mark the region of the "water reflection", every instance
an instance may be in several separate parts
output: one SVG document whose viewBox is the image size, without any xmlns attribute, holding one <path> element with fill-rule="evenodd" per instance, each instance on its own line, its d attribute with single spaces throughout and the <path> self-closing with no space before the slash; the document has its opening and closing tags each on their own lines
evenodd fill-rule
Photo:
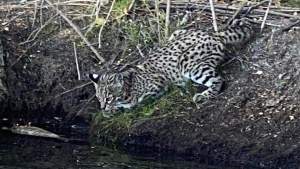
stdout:
<svg viewBox="0 0 300 169">
<path fill-rule="evenodd" d="M 196 163 L 178 160 L 156 160 L 149 158 L 145 158 L 130 156 L 122 152 L 101 146 L 92 147 L 88 145 L 78 145 L 60 142 L 54 140 L 22 136 L 14 135 L 6 133 L 0 133 L 0 169 L 78 169 L 144 169 L 208 169 L 216 167 L 202 166 Z"/>
</svg>

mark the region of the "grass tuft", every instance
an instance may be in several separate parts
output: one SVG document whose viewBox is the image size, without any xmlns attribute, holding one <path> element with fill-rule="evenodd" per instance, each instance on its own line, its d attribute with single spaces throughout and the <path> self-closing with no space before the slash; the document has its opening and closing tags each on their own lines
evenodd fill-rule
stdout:
<svg viewBox="0 0 300 169">
<path fill-rule="evenodd" d="M 96 113 L 93 124 L 94 131 L 96 135 L 100 138 L 105 138 L 112 142 L 116 142 L 118 139 L 122 138 L 122 134 L 127 133 L 130 129 L 133 124 L 140 121 L 144 121 L 148 119 L 157 118 L 161 118 L 169 116 L 172 116 L 174 112 L 178 112 L 186 108 L 186 106 L 194 106 L 190 98 L 190 95 L 182 96 L 180 94 L 180 89 L 172 87 L 169 92 L 165 95 L 158 99 L 153 99 L 151 98 L 147 99 L 136 107 L 132 109 L 121 112 L 111 118 L 107 118 L 103 117 L 102 112 Z M 107 138 L 108 134 L 111 138 Z"/>
<path fill-rule="evenodd" d="M 129 7 L 133 0 L 117 0 L 113 8 L 113 15 L 117 18 L 126 14 L 127 14 L 128 10 Z"/>
</svg>

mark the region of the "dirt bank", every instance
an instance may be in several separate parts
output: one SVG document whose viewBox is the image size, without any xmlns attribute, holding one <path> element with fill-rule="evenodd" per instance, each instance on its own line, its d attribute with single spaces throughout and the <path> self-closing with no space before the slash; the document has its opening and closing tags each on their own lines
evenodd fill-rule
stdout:
<svg viewBox="0 0 300 169">
<path fill-rule="evenodd" d="M 300 124 L 300 80 L 300 31 L 278 32 L 273 33 L 269 27 L 262 36 L 257 37 L 252 43 L 236 54 L 235 59 L 225 64 L 222 68 L 226 83 L 224 91 L 220 96 L 203 104 L 197 109 L 191 100 L 191 93 L 181 96 L 176 88 L 159 100 L 154 101 L 109 119 L 102 117 L 97 101 L 93 99 L 94 89 L 92 85 L 88 85 L 87 73 L 96 72 L 101 68 L 93 58 L 93 54 L 77 35 L 72 28 L 53 11 L 44 9 L 43 17 L 33 20 L 34 12 L 29 10 L 21 11 L 1 11 L 1 39 L 3 43 L 5 67 L 5 83 L 7 87 L 6 104 L 0 110 L 0 117 L 10 119 L 10 125 L 14 123 L 41 123 L 60 126 L 67 121 L 66 114 L 77 114 L 85 117 L 86 122 L 92 120 L 92 132 L 98 141 L 116 144 L 130 152 L 144 154 L 145 152 L 160 155 L 166 153 L 174 153 L 193 160 L 221 166 L 246 166 L 254 168 L 295 168 L 299 167 L 300 149 Z M 107 60 L 117 57 L 117 62 L 127 63 L 141 57 L 141 52 L 146 56 L 151 47 L 158 45 L 157 19 L 145 8 L 135 10 L 132 15 L 124 17 L 114 22 L 108 23 L 103 32 L 102 46 L 98 52 Z M 195 27 L 210 30 L 207 26 L 211 26 L 210 15 L 199 14 L 192 14 L 185 27 Z M 178 28 L 186 13 L 174 12 L 171 18 L 171 30 Z M 91 19 L 77 18 L 70 14 L 70 18 L 86 32 Z M 99 25 L 86 34 L 93 45 L 97 46 Z M 74 54 L 74 42 L 77 50 L 81 79 L 78 80 Z M 52 23 L 40 30 L 41 25 L 53 17 Z M 39 32 L 38 36 L 29 36 L 33 33 Z"/>
<path fill-rule="evenodd" d="M 85 84 L 89 82 L 86 75 L 91 71 L 99 69 L 95 61 L 90 56 L 91 52 L 74 37 L 75 33 L 64 23 L 55 22 L 41 30 L 38 35 L 33 40 L 29 39 L 31 33 L 34 35 L 40 28 L 40 23 L 36 20 L 33 27 L 31 20 L 27 20 L 28 16 L 34 15 L 31 10 L 16 10 L 0 12 L 2 28 L 0 28 L 1 40 L 3 43 L 5 67 L 4 65 L 5 79 L 4 83 L 7 87 L 7 96 L 5 100 L 5 104 L 1 104 L 0 113 L 0 126 L 7 125 L 11 125 L 14 123 L 25 124 L 29 122 L 33 124 L 48 125 L 58 130 L 64 123 L 68 123 L 66 115 L 79 113 L 82 108 L 88 112 L 94 112 L 98 109 L 96 101 L 91 101 L 87 104 L 88 100 L 93 96 L 93 87 Z M 74 55 L 74 48 L 73 43 L 75 43 L 78 57 L 81 76 L 81 80 L 78 80 Z M 51 10 L 45 13 L 45 21 L 53 14 Z M 85 114 L 85 121 L 91 120 L 91 115 Z M 83 118 L 79 118 L 81 122 Z M 85 85 L 85 87 L 80 86 Z"/>
<path fill-rule="evenodd" d="M 146 116 L 130 119 L 127 124 L 119 120 L 132 117 L 124 115 L 118 120 L 110 120 L 112 124 L 122 124 L 124 128 L 114 126 L 112 130 L 106 130 L 108 123 L 100 122 L 97 132 L 100 137 L 116 140 L 126 149 L 130 151 L 138 151 L 149 150 L 160 153 L 164 151 L 175 152 L 188 158 L 214 164 L 227 165 L 231 164 L 251 166 L 261 168 L 296 168 L 299 164 L 300 140 L 300 99 L 299 95 L 300 89 L 300 48 L 300 31 L 292 31 L 283 33 L 266 33 L 262 37 L 258 37 L 244 51 L 240 52 L 234 60 L 223 67 L 227 85 L 223 93 L 217 98 L 205 103 L 197 110 L 194 105 L 187 101 L 185 97 L 173 93 L 157 103 L 150 117 Z"/>
</svg>

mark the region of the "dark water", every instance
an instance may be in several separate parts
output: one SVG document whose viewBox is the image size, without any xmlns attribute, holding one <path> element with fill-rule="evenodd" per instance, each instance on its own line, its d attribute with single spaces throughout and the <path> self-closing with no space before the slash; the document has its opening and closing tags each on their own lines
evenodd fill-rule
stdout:
<svg viewBox="0 0 300 169">
<path fill-rule="evenodd" d="M 66 143 L 55 140 L 40 138 L 25 136 L 14 135 L 7 132 L 0 132 L 0 169 L 212 169 L 217 167 L 209 166 L 204 166 L 193 162 L 181 160 L 177 158 L 159 159 L 131 156 L 116 150 L 102 146 L 93 146 L 85 144 L 79 145 L 78 144 Z"/>
</svg>

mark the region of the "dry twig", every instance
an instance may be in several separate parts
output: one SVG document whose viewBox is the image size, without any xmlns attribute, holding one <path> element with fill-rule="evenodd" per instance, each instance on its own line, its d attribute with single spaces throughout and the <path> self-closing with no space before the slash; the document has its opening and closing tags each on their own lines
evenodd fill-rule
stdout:
<svg viewBox="0 0 300 169">
<path fill-rule="evenodd" d="M 40 9 L 40 21 L 41 27 L 43 24 L 43 10 L 42 6 L 43 6 L 45 0 L 41 0 Z M 54 7 L 54 6 L 53 5 L 53 7 Z"/>
<path fill-rule="evenodd" d="M 280 31 L 283 32 L 290 30 L 291 28 L 299 24 L 300 24 L 300 19 L 295 22 L 287 26 L 282 28 Z"/>
<path fill-rule="evenodd" d="M 229 13 L 233 14 L 233 10 L 235 11 L 239 9 L 239 8 L 232 6 L 225 5 L 221 4 L 215 4 L 214 7 L 216 12 L 220 13 L 220 15 L 231 14 Z M 289 18 L 300 19 L 300 16 L 298 15 L 294 15 L 286 13 L 281 12 L 279 11 L 271 10 L 268 12 L 270 16 L 271 15 L 281 17 L 285 17 Z M 257 15 L 265 14 L 266 11 L 263 9 L 254 9 L 256 8 L 260 5 L 264 4 L 265 2 L 264 0 L 263 2 L 259 3 L 253 7 L 250 7 L 251 11 Z M 194 3 L 192 7 L 189 8 L 192 9 L 198 9 L 203 8 L 204 11 L 212 12 L 210 11 L 212 10 L 205 8 L 207 4 L 201 3 Z M 177 9 L 186 9 L 185 3 L 175 2 L 177 3 L 172 3 L 172 6 L 170 7 Z M 159 6 L 162 8 L 166 8 L 166 4 L 163 4 Z M 298 8 L 294 8 L 297 9 L 298 11 Z M 274 7 L 273 9 L 275 9 Z M 246 13 L 247 15 L 247 12 Z"/>
<path fill-rule="evenodd" d="M 159 5 L 160 7 L 159 2 L 160 4 L 159 0 L 155 0 L 155 10 L 157 22 L 157 28 L 158 36 L 158 40 L 159 44 L 161 44 L 161 40 L 160 25 L 160 20 L 159 16 L 160 18 Z"/>
<path fill-rule="evenodd" d="M 90 18 L 92 16 L 96 16 L 96 20 L 93 21 L 88 27 L 87 31 L 85 32 L 85 36 L 87 36 L 87 35 L 91 30 L 92 32 L 92 30 L 96 24 L 96 21 L 99 15 L 100 10 L 101 8 L 101 4 L 102 0 L 97 0 L 95 7 L 91 15 L 90 14 Z"/>
<path fill-rule="evenodd" d="M 170 17 L 170 11 L 171 1 L 169 0 L 167 0 L 166 16 L 165 23 L 165 39 L 167 39 L 169 35 L 169 31 Z"/>
<path fill-rule="evenodd" d="M 93 82 L 90 81 L 90 82 L 85 83 L 81 85 L 76 86 L 73 88 L 63 92 L 59 94 L 54 97 L 55 98 L 61 97 L 61 96 L 74 91 L 75 90 L 82 88 L 89 85 L 93 83 Z"/>
<path fill-rule="evenodd" d="M 248 1 L 243 1 L 242 5 L 241 6 L 234 14 L 231 18 L 232 19 L 229 19 L 226 25 L 227 28 L 231 22 L 237 17 L 245 6 L 247 2 Z"/>
<path fill-rule="evenodd" d="M 254 5 L 249 7 L 246 13 L 246 15 L 247 15 L 255 9 L 256 9 L 262 5 L 267 2 L 269 2 L 269 0 L 265 0 L 263 1 L 262 1 Z"/>
<path fill-rule="evenodd" d="M 97 51 L 91 44 L 87 39 L 81 32 L 77 26 L 69 19 L 67 18 L 65 14 L 54 6 L 49 0 L 45 0 L 52 8 L 56 10 L 59 15 L 66 21 L 68 22 L 68 23 L 76 32 L 87 45 L 92 51 L 96 56 L 98 60 L 102 63 L 105 62 L 105 59 L 101 56 L 100 55 Z"/>
<path fill-rule="evenodd" d="M 73 42 L 74 51 L 74 55 L 75 59 L 76 67 L 78 78 L 78 80 L 81 80 L 81 76 L 78 62 L 77 52 L 76 48 L 76 44 L 77 43 Z"/>
<path fill-rule="evenodd" d="M 54 18 L 57 18 L 55 17 L 59 14 L 57 14 L 53 16 L 44 23 L 41 27 L 36 30 L 32 31 L 26 40 L 26 41 L 19 43 L 21 45 L 34 41 L 42 30 L 48 25 L 51 23 Z"/>
<path fill-rule="evenodd" d="M 100 29 L 98 35 L 98 41 L 99 45 L 98 43 L 98 48 L 101 48 L 101 38 L 103 29 L 109 18 L 112 11 L 114 5 L 116 1 L 117 0 L 113 0 L 110 8 L 105 20 Z"/>
<path fill-rule="evenodd" d="M 213 22 L 214 31 L 217 32 L 218 30 L 216 18 L 215 10 L 213 2 L 213 0 L 209 0 L 211 9 L 212 16 Z"/>
<path fill-rule="evenodd" d="M 83 111 L 86 109 L 89 104 L 96 96 L 96 94 L 95 94 L 91 96 L 87 101 L 79 110 L 79 112 L 78 110 L 74 116 L 74 113 L 73 112 L 69 112 L 66 117 L 67 120 L 73 120 L 73 118 L 77 117 L 81 115 L 82 115 Z"/>
<path fill-rule="evenodd" d="M 263 29 L 264 28 L 267 17 L 269 12 L 272 1 L 273 0 L 269 0 L 268 8 L 267 9 L 265 13 L 263 21 L 261 25 L 261 33 Z"/>
<path fill-rule="evenodd" d="M 139 43 L 137 46 L 136 44 L 136 47 L 141 57 L 144 58 L 145 56 L 141 50 L 140 47 Z"/>
<path fill-rule="evenodd" d="M 35 23 L 38 10 L 38 1 L 35 1 L 34 6 L 34 14 L 33 18 L 34 16 L 33 20 L 32 27 L 34 27 Z"/>
</svg>

